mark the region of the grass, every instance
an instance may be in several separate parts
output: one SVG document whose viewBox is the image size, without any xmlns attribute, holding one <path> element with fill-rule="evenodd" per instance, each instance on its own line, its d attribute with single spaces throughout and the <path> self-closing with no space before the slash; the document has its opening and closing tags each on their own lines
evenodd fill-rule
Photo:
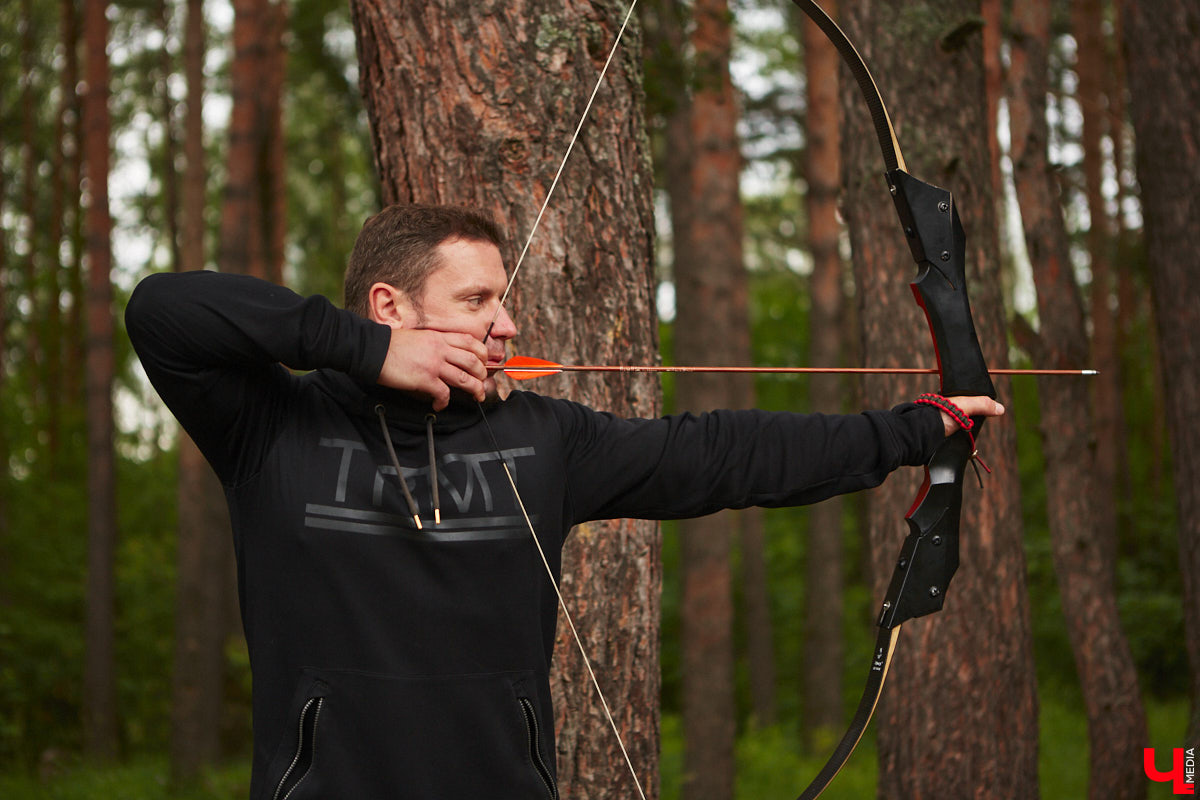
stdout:
<svg viewBox="0 0 1200 800">
<path fill-rule="evenodd" d="M 767 800 L 792 798 L 818 773 L 835 742 L 815 754 L 803 754 L 795 735 L 778 727 L 741 734 L 737 746 L 737 768 L 736 797 L 740 800 Z M 1040 699 L 1039 785 L 1042 798 L 1087 798 L 1088 748 L 1086 719 L 1081 705 L 1058 693 L 1045 691 Z M 877 760 L 872 726 L 841 772 L 822 796 L 822 800 L 859 800 L 876 797 Z M 1168 749 L 1181 746 L 1187 722 L 1188 704 L 1184 698 L 1168 701 L 1146 700 L 1151 746 Z M 663 717 L 662 800 L 678 800 L 682 781 L 683 745 L 679 717 Z M 1174 797 L 1168 784 L 1157 784 L 1147 780 L 1147 797 L 1151 799 Z M 1159 760 L 1163 769 L 1169 764 L 1164 749 Z"/>
<path fill-rule="evenodd" d="M 21 773 L 0 773 L 0 798 L 7 800 L 93 800 L 100 797 L 116 800 L 244 800 L 248 796 L 249 763 L 241 760 L 207 771 L 194 783 L 185 787 L 171 787 L 166 756 L 142 756 L 120 765 L 102 767 L 80 763 L 58 766 L 51 777 L 42 778 Z M 737 799 L 760 800 L 793 798 L 821 768 L 832 744 L 816 754 L 804 754 L 791 730 L 780 726 L 742 734 L 737 744 Z M 1088 747 L 1083 709 L 1069 698 L 1047 691 L 1041 697 L 1039 771 L 1042 798 L 1086 798 Z M 825 800 L 859 800 L 876 797 L 877 767 L 874 736 L 871 729 L 842 771 L 821 798 Z M 1181 745 L 1189 708 L 1185 698 L 1167 702 L 1150 700 L 1147 707 L 1151 746 L 1163 749 L 1160 762 L 1164 769 L 1168 762 L 1164 751 Z M 661 800 L 678 800 L 682 781 L 683 739 L 678 716 L 668 715 L 662 720 Z M 1173 797 L 1169 785 L 1148 782 L 1148 799 Z"/>
<path fill-rule="evenodd" d="M 250 769 L 248 761 L 237 762 L 207 770 L 193 783 L 184 787 L 172 787 L 166 756 L 145 756 L 114 766 L 99 766 L 80 763 L 57 768 L 52 777 L 44 778 L 22 774 L 0 773 L 0 796 L 6 800 L 94 800 L 99 797 L 114 800 L 244 800 L 249 794 Z"/>
</svg>

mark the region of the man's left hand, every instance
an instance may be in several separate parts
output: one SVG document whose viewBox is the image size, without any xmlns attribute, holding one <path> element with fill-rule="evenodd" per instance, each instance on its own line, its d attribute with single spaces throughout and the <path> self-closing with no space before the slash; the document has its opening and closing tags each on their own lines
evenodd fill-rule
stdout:
<svg viewBox="0 0 1200 800">
<path fill-rule="evenodd" d="M 957 396 L 949 399 L 969 416 L 998 417 L 1005 413 L 1004 406 L 992 398 L 985 396 Z M 950 415 L 944 411 L 940 411 L 944 425 L 945 435 L 948 436 L 960 429 L 958 422 Z"/>
</svg>

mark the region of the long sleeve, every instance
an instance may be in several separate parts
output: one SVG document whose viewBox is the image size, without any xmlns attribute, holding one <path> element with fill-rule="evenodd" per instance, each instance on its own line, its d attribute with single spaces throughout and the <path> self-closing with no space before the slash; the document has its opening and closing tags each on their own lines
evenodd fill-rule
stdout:
<svg viewBox="0 0 1200 800">
<path fill-rule="evenodd" d="M 137 286 L 126 309 L 126 325 L 131 340 L 153 386 L 226 483 L 233 483 L 252 472 L 271 442 L 274 428 L 294 380 L 284 365 L 299 370 L 330 368 L 345 372 L 358 380 L 372 382 L 377 378 L 389 344 L 388 328 L 338 308 L 321 296 L 304 298 L 285 288 L 252 277 L 208 272 L 151 274 Z"/>
<path fill-rule="evenodd" d="M 724 508 L 799 505 L 878 485 L 898 466 L 923 464 L 944 436 L 937 410 L 908 403 L 889 410 L 847 415 L 800 414 L 758 411 L 717 411 L 698 415 L 682 414 L 654 420 L 625 420 L 566 403 L 556 406 L 560 423 L 567 430 L 571 507 L 568 513 L 576 521 L 612 517 L 675 518 L 703 515 Z"/>
</svg>

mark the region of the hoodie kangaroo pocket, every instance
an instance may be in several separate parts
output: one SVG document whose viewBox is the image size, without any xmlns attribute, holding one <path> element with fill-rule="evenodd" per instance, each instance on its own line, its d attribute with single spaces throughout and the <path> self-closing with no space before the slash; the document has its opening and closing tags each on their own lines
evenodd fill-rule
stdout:
<svg viewBox="0 0 1200 800">
<path fill-rule="evenodd" d="M 529 755 L 532 767 L 544 784 L 548 800 L 558 800 L 558 793 L 555 779 L 546 759 L 542 756 L 542 736 L 534 704 L 528 697 L 519 697 L 518 701 L 525 719 L 528 733 Z"/>
<path fill-rule="evenodd" d="M 272 800 L 290 800 L 312 769 L 315 757 L 317 726 L 325 698 L 315 697 L 307 700 L 302 708 L 297 725 L 298 735 L 296 748 L 294 754 L 273 794 Z"/>
<path fill-rule="evenodd" d="M 541 708 L 532 671 L 463 675 L 407 677 L 346 670 L 315 670 L 322 695 L 298 706 L 291 751 L 282 750 L 272 771 L 270 800 L 306 800 L 313 798 L 364 800 L 486 798 L 556 798 L 553 762 L 547 755 L 551 732 L 539 722 L 535 709 Z"/>
<path fill-rule="evenodd" d="M 321 713 L 326 701 L 327 685 L 322 681 L 306 674 L 297 689 L 289 709 L 287 727 L 269 768 L 265 799 L 270 800 L 302 800 L 306 797 L 316 797 L 310 791 L 317 761 L 318 739 L 321 723 Z"/>
</svg>

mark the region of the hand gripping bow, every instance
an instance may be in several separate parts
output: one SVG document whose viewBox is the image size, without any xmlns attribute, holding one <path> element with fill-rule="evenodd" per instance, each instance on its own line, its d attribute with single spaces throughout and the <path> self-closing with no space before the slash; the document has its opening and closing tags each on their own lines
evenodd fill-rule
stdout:
<svg viewBox="0 0 1200 800">
<path fill-rule="evenodd" d="M 929 323 L 941 378 L 941 395 L 996 395 L 972 320 L 965 275 L 965 236 L 951 193 L 909 176 L 883 99 L 863 59 L 836 23 L 813 0 L 793 0 L 831 40 L 852 72 L 869 107 L 886 166 L 885 175 L 905 236 L 919 268 L 911 289 Z M 944 440 L 925 467 L 925 479 L 905 518 L 909 528 L 878 617 L 880 631 L 862 698 L 848 730 L 821 771 L 800 796 L 800 800 L 816 798 L 830 783 L 858 743 L 876 707 L 896 644 L 900 625 L 909 619 L 941 610 L 949 584 L 958 566 L 959 526 L 965 468 L 975 456 L 975 445 L 984 419 L 976 417 L 972 435 L 962 429 Z"/>
</svg>

